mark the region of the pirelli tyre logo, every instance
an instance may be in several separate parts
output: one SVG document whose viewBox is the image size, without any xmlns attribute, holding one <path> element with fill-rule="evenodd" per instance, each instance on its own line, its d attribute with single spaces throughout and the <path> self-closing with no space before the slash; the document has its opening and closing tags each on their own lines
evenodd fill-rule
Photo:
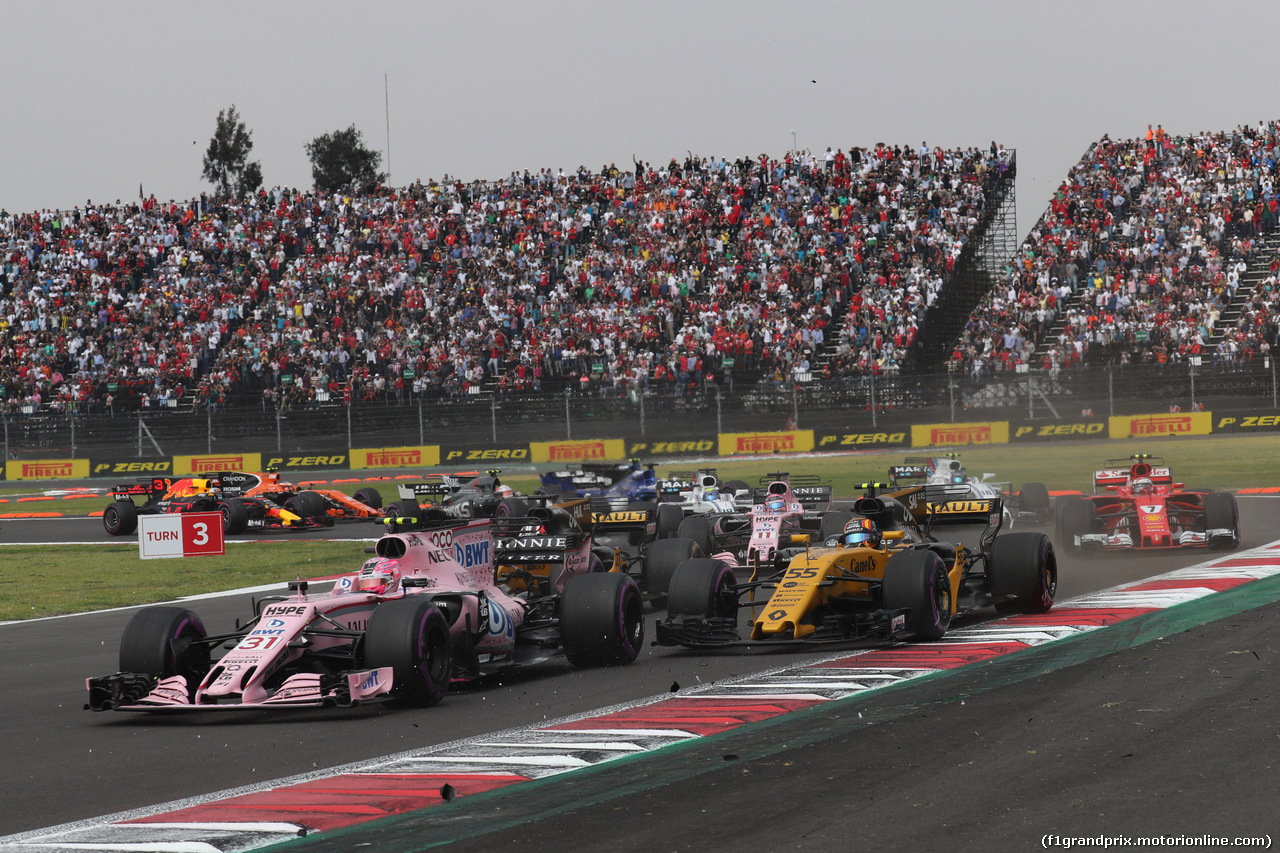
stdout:
<svg viewBox="0 0 1280 853">
<path fill-rule="evenodd" d="M 185 476 L 226 471 L 256 471 L 262 469 L 260 453 L 243 453 L 239 454 L 227 454 L 174 456 L 174 473 L 178 476 Z"/>
<path fill-rule="evenodd" d="M 421 466 L 428 467 L 440 464 L 440 450 L 438 446 L 413 446 L 353 449 L 351 453 L 351 465 L 352 469 L 377 468 L 395 468 Z"/>
<path fill-rule="evenodd" d="M 975 423 L 936 424 L 915 425 L 912 428 L 912 447 L 1001 444 L 1009 441 L 1009 422 L 979 422 Z"/>
<path fill-rule="evenodd" d="M 1172 436 L 1187 435 L 1208 435 L 1212 429 L 1212 415 L 1208 412 L 1194 412 L 1183 414 L 1176 414 L 1111 417 L 1110 422 L 1110 437 L 1115 438 Z"/>
<path fill-rule="evenodd" d="M 531 461 L 535 463 L 576 463 L 615 460 L 622 460 L 625 455 L 625 441 L 620 439 L 591 440 L 552 442 L 534 442 L 530 444 Z"/>
<path fill-rule="evenodd" d="M 718 439 L 720 455 L 750 454 L 796 452 L 806 452 L 814 450 L 814 434 L 812 430 L 794 430 L 792 431 L 719 434 Z"/>
</svg>

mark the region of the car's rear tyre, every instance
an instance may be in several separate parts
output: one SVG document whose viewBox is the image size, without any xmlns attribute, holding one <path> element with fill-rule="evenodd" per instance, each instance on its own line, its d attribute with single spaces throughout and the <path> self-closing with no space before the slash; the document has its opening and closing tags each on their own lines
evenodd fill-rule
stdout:
<svg viewBox="0 0 1280 853">
<path fill-rule="evenodd" d="M 680 521 L 675 537 L 683 539 L 691 539 L 696 542 L 704 554 L 711 554 L 713 544 L 712 519 L 702 516 L 689 516 Z"/>
<path fill-rule="evenodd" d="M 444 697 L 449 685 L 452 665 L 451 640 L 445 615 L 427 596 L 413 595 L 401 599 L 381 603 L 370 616 L 363 641 L 363 664 L 365 668 L 391 667 L 395 671 L 391 693 L 392 701 L 396 705 L 423 707 L 436 704 Z"/>
<path fill-rule="evenodd" d="M 377 489 L 369 488 L 362 488 L 355 491 L 352 495 L 353 499 L 373 509 L 380 509 L 383 505 L 383 499 L 381 494 Z"/>
<path fill-rule="evenodd" d="M 883 607 L 890 610 L 907 609 L 906 627 L 915 638 L 927 641 L 941 639 L 949 628 L 952 616 L 952 595 L 945 564 L 935 552 L 924 549 L 913 549 L 892 556 L 886 564 L 881 589 Z"/>
<path fill-rule="evenodd" d="M 208 635 L 200 618 L 193 612 L 184 608 L 159 606 L 140 609 L 126 625 L 121 641 L 119 653 L 119 668 L 121 672 L 144 673 L 160 679 L 180 674 L 187 678 L 189 699 L 209 668 L 209 649 L 198 642 Z"/>
<path fill-rule="evenodd" d="M 1058 525 L 1059 539 L 1066 545 L 1074 545 L 1075 537 L 1094 532 L 1097 527 L 1097 513 L 1093 503 L 1085 499 L 1076 497 L 1065 497 L 1060 499 L 1058 514 Z"/>
<path fill-rule="evenodd" d="M 852 517 L 852 512 L 841 510 L 835 510 L 824 513 L 821 520 L 820 531 L 821 541 L 825 542 L 828 538 L 839 537 L 843 532 L 845 527 Z"/>
<path fill-rule="evenodd" d="M 736 479 L 734 480 L 729 480 L 721 484 L 722 490 L 729 493 L 731 496 L 735 496 L 740 491 L 749 491 L 751 487 L 744 481 Z"/>
<path fill-rule="evenodd" d="M 1039 514 L 1048 512 L 1050 508 L 1050 502 L 1047 488 L 1043 483 L 1035 482 L 1024 483 L 1020 492 L 1020 510 L 1028 512 L 1033 512 Z"/>
<path fill-rule="evenodd" d="M 221 514 L 224 534 L 237 534 L 247 530 L 249 518 L 248 509 L 240 499 L 227 499 L 218 506 L 218 510 Z"/>
<path fill-rule="evenodd" d="M 737 612 L 736 597 L 732 591 L 736 581 L 732 569 L 719 560 L 711 558 L 692 558 L 681 563 L 672 577 L 668 591 L 667 606 L 668 614 L 704 618 L 733 616 Z"/>
<path fill-rule="evenodd" d="M 519 498 L 509 497 L 499 501 L 494 510 L 494 517 L 499 518 L 521 518 L 529 515 L 529 504 L 524 500 Z"/>
<path fill-rule="evenodd" d="M 118 536 L 129 535 L 137 531 L 137 506 L 130 501 L 114 501 L 103 510 L 103 524 L 106 531 L 109 535 Z"/>
<path fill-rule="evenodd" d="M 421 513 L 420 507 L 415 501 L 405 499 L 394 502 L 387 507 L 384 514 L 388 517 L 393 518 L 413 518 L 418 517 Z"/>
<path fill-rule="evenodd" d="M 660 540 L 672 538 L 678 535 L 679 528 L 684 518 L 683 510 L 679 504 L 657 504 L 655 512 L 656 538 Z"/>
<path fill-rule="evenodd" d="M 1234 494 L 1223 492 L 1215 492 L 1204 496 L 1203 500 L 1204 518 L 1206 530 L 1217 529 L 1231 529 L 1235 534 L 1233 539 L 1225 541 L 1219 540 L 1211 544 L 1217 550 L 1235 550 L 1239 544 L 1239 519 L 1237 502 Z"/>
<path fill-rule="evenodd" d="M 998 599 L 996 606 L 1000 612 L 1043 613 L 1051 609 L 1055 600 L 1058 573 L 1054 545 L 1046 535 L 1034 532 L 1019 532 L 998 536 L 992 546 L 987 570 L 991 594 Z M 1011 600 L 1006 596 L 1017 596 Z"/>
<path fill-rule="evenodd" d="M 321 518 L 327 515 L 327 499 L 315 491 L 300 491 L 286 499 L 283 505 L 285 509 L 305 519 L 316 518 Z"/>
<path fill-rule="evenodd" d="M 704 556 L 704 552 L 697 542 L 688 538 L 673 538 L 658 540 L 650 544 L 644 554 L 641 571 L 645 592 L 653 598 L 655 605 L 660 606 L 665 602 L 669 584 L 680 564 L 689 559 Z"/>
<path fill-rule="evenodd" d="M 559 604 L 561 641 L 567 657 L 576 666 L 609 666 L 629 664 L 635 660 L 643 646 L 644 632 L 643 603 L 639 589 L 629 576 L 619 573 L 599 573 L 572 577 L 566 582 Z"/>
</svg>

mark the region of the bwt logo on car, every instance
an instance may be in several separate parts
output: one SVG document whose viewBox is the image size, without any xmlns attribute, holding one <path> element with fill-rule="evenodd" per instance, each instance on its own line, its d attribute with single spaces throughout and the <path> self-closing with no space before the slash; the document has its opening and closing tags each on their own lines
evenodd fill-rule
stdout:
<svg viewBox="0 0 1280 853">
<path fill-rule="evenodd" d="M 550 446 L 548 452 L 550 461 L 583 461 L 606 458 L 606 450 L 604 442 L 579 442 L 579 443 L 560 445 L 554 444 Z"/>
<path fill-rule="evenodd" d="M 795 450 L 795 440 L 793 435 L 787 434 L 782 435 L 772 434 L 757 434 L 755 435 L 741 435 L 737 437 L 736 448 L 737 452 L 765 452 L 786 451 Z"/>
<path fill-rule="evenodd" d="M 991 437 L 991 428 L 985 425 L 968 427 L 938 427 L 931 430 L 931 444 L 963 444 L 968 443 L 979 444 L 990 443 Z"/>
<path fill-rule="evenodd" d="M 245 471 L 244 457 L 239 455 L 219 456 L 197 457 L 192 460 L 192 473 L 228 471 Z"/>
<path fill-rule="evenodd" d="M 21 470 L 21 478 L 70 477 L 74 475 L 72 462 L 59 462 L 55 463 L 23 463 Z"/>
<path fill-rule="evenodd" d="M 366 464 L 370 467 L 394 467 L 423 464 L 421 451 L 416 450 L 398 450 L 394 451 L 382 451 L 370 452 L 366 454 Z"/>
<path fill-rule="evenodd" d="M 1130 423 L 1132 435 L 1161 435 L 1187 433 L 1192 432 L 1192 422 L 1190 417 L 1184 416 L 1165 416 L 1167 417 L 1135 418 Z"/>
<path fill-rule="evenodd" d="M 454 544 L 454 556 L 457 563 L 465 568 L 488 565 L 490 561 L 490 550 L 491 542 L 487 540 L 472 542 L 459 542 Z"/>
</svg>

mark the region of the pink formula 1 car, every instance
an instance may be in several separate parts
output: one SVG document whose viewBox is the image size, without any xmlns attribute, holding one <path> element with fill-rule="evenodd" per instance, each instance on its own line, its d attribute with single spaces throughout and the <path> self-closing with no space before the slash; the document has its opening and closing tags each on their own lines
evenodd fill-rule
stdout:
<svg viewBox="0 0 1280 853">
<path fill-rule="evenodd" d="M 1109 550 L 1191 548 L 1236 549 L 1240 540 L 1238 507 L 1232 493 L 1190 489 L 1175 481 L 1162 459 L 1139 453 L 1128 459 L 1107 460 L 1105 468 L 1095 472 L 1093 485 L 1104 493 L 1082 498 L 1060 497 L 1057 508 L 1058 538 L 1063 544 L 1081 549 Z"/>
<path fill-rule="evenodd" d="M 637 584 L 625 574 L 590 570 L 601 566 L 590 558 L 591 539 L 566 541 L 583 554 L 533 554 L 530 559 L 558 559 L 562 567 L 548 588 L 515 593 L 495 583 L 495 559 L 502 559 L 488 519 L 418 518 L 392 519 L 394 532 L 382 536 L 359 572 L 341 577 L 329 592 L 309 594 L 307 582 L 290 582 L 290 593 L 254 601 L 254 618 L 232 632 L 209 635 L 197 614 L 180 607 L 160 606 L 141 609 L 127 625 L 120 646 L 119 673 L 87 679 L 90 710 L 172 711 L 351 706 L 376 700 L 423 707 L 441 701 L 452 679 L 466 679 L 563 655 L 578 666 L 631 664 L 643 644 L 643 604 Z"/>
</svg>

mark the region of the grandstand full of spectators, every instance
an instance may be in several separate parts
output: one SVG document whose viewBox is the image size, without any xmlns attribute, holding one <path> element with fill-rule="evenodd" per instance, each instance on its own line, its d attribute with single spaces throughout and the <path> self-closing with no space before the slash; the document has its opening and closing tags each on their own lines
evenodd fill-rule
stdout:
<svg viewBox="0 0 1280 853">
<path fill-rule="evenodd" d="M 1158 126 L 1133 139 L 1115 140 L 1105 136 L 1092 145 L 1059 188 L 1000 281 L 972 315 L 951 356 L 950 367 L 978 376 L 1025 365 L 1054 372 L 1087 364 L 1178 364 L 1196 356 L 1220 363 L 1265 356 L 1274 344 L 1277 331 L 1275 255 L 1257 255 L 1261 244 L 1277 224 L 1277 124 L 1262 122 L 1227 132 L 1174 137 Z M 1272 275 L 1256 287 L 1237 328 L 1211 347 L 1220 315 L 1233 303 L 1244 271 L 1268 263 Z"/>
<path fill-rule="evenodd" d="M 402 188 L 374 186 L 349 197 L 277 187 L 242 198 L 83 205 L 72 210 L 0 215 L 0 395 L 9 414 L 43 410 L 126 411 L 179 406 L 294 405 L 306 402 L 457 400 L 482 388 L 503 395 L 567 387 L 586 394 L 623 394 L 635 388 L 678 395 L 729 375 L 808 379 L 822 351 L 827 374 L 894 373 L 980 219 L 992 181 L 1008 166 L 1009 154 L 994 142 L 988 150 L 931 148 L 887 145 L 732 159 L 689 155 L 660 167 L 634 160 L 631 168 L 526 171 L 498 181 L 430 180 Z M 999 309 L 974 328 L 976 334 L 998 323 Z"/>
</svg>

